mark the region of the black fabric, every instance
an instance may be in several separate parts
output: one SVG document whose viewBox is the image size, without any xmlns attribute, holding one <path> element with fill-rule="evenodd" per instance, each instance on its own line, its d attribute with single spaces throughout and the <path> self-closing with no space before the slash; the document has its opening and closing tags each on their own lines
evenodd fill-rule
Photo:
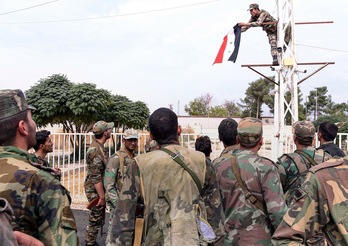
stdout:
<svg viewBox="0 0 348 246">
<path fill-rule="evenodd" d="M 322 149 L 328 152 L 332 157 L 336 156 L 340 157 L 344 157 L 345 155 L 344 153 L 336 144 L 332 143 L 328 143 L 324 144 L 318 147 L 317 149 Z"/>
<path fill-rule="evenodd" d="M 240 43 L 241 37 L 241 27 L 237 24 L 233 27 L 234 31 L 235 38 L 234 45 L 234 50 L 230 57 L 229 57 L 228 61 L 232 61 L 234 64 L 236 60 L 238 55 Z"/>
</svg>

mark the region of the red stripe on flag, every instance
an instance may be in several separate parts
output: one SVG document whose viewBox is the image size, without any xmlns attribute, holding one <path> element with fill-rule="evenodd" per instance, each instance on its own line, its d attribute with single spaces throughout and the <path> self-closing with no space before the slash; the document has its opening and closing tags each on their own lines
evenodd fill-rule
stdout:
<svg viewBox="0 0 348 246">
<path fill-rule="evenodd" d="M 211 65 L 214 65 L 216 63 L 222 63 L 224 55 L 224 52 L 226 48 L 227 44 L 228 35 L 226 35 L 223 40 L 223 43 L 222 43 L 218 53 L 213 64 Z"/>
</svg>

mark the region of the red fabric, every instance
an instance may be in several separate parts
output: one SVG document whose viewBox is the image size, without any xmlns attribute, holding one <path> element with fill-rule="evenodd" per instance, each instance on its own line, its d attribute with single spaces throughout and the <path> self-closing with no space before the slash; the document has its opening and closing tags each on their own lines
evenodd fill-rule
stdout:
<svg viewBox="0 0 348 246">
<path fill-rule="evenodd" d="M 227 34 L 224 38 L 218 53 L 213 64 L 214 65 L 216 63 L 222 63 L 223 61 L 224 54 L 227 44 L 228 39 L 228 35 Z"/>
</svg>

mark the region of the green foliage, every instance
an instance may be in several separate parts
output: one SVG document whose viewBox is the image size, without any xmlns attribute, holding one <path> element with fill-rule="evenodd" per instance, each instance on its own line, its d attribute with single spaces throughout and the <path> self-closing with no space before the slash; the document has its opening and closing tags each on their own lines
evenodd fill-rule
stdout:
<svg viewBox="0 0 348 246">
<path fill-rule="evenodd" d="M 205 95 L 194 99 L 193 101 L 190 101 L 188 105 L 185 105 L 184 110 L 191 116 L 209 116 L 210 110 L 209 106 L 212 99 L 212 97 L 209 93 Z"/>
<path fill-rule="evenodd" d="M 226 108 L 222 106 L 216 106 L 211 108 L 211 112 L 210 114 L 211 116 L 222 117 L 226 117 L 228 115 L 228 111 L 227 108 Z"/>
<path fill-rule="evenodd" d="M 348 131 L 341 131 L 344 130 L 346 128 L 345 125 L 348 125 L 348 118 L 346 116 L 332 115 L 329 115 L 325 116 L 320 116 L 316 121 L 315 119 L 314 124 L 317 130 L 318 128 L 318 127 L 321 123 L 326 121 L 334 123 L 340 123 L 338 124 L 343 126 L 341 127 L 339 127 L 339 132 L 348 132 Z"/>
<path fill-rule="evenodd" d="M 211 103 L 213 96 L 208 93 L 208 94 L 202 96 L 194 99 L 193 101 L 190 101 L 188 105 L 185 105 L 185 112 L 186 112 L 191 116 L 208 116 L 219 117 L 240 116 L 241 114 L 241 110 L 238 105 L 231 101 L 226 100 L 222 105 L 212 106 Z"/>
<path fill-rule="evenodd" d="M 247 116 L 253 117 L 260 118 L 261 115 L 263 111 L 262 110 L 262 105 L 265 103 L 270 101 L 269 95 L 271 87 L 273 87 L 273 84 L 268 80 L 264 78 L 261 78 L 257 80 L 250 83 L 249 82 L 249 86 L 246 91 L 245 94 L 246 95 L 244 99 L 240 99 L 241 103 L 238 105 L 241 106 L 243 110 L 244 109 L 242 113 L 242 117 L 249 117 Z M 274 80 L 274 77 L 270 79 Z"/>
<path fill-rule="evenodd" d="M 66 104 L 69 95 L 68 94 L 74 84 L 69 81 L 65 75 L 56 74 L 49 77 L 45 79 L 41 79 L 33 86 L 25 92 L 28 102 L 32 105 L 38 109 L 33 113 L 33 118 L 38 126 L 45 126 L 49 124 L 57 124 L 65 122 L 66 119 L 70 119 L 73 115 L 73 113 Z"/>
<path fill-rule="evenodd" d="M 123 96 L 113 95 L 108 91 L 104 89 L 97 89 L 95 84 L 89 83 L 84 83 L 78 84 L 70 82 L 65 75 L 55 74 L 45 79 L 41 79 L 26 92 L 27 99 L 30 104 L 38 109 L 33 113 L 33 117 L 39 127 L 44 127 L 49 124 L 62 124 L 65 132 L 86 132 L 90 131 L 94 123 L 99 120 L 104 120 L 110 122 L 114 122 L 117 127 L 132 127 L 138 129 L 142 128 L 146 125 L 149 114 L 149 110 L 144 102 L 133 102 Z"/>
<path fill-rule="evenodd" d="M 327 109 L 333 106 L 333 103 L 331 99 L 331 95 L 326 95 L 328 92 L 327 88 L 328 87 L 324 86 L 322 87 L 318 87 L 314 90 L 310 91 L 310 93 L 308 97 L 308 101 L 306 105 L 308 112 L 314 115 L 314 119 L 315 121 L 318 117 L 326 114 Z"/>
</svg>

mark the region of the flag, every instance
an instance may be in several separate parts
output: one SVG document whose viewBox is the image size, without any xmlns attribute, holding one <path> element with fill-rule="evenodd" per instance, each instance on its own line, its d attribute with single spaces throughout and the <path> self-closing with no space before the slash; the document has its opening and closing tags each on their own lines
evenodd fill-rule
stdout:
<svg viewBox="0 0 348 246">
<path fill-rule="evenodd" d="M 237 23 L 231 30 L 224 38 L 217 55 L 213 64 L 218 63 L 222 63 L 226 61 L 230 61 L 235 62 L 238 54 L 240 41 L 241 33 L 241 28 L 240 28 Z"/>
</svg>

